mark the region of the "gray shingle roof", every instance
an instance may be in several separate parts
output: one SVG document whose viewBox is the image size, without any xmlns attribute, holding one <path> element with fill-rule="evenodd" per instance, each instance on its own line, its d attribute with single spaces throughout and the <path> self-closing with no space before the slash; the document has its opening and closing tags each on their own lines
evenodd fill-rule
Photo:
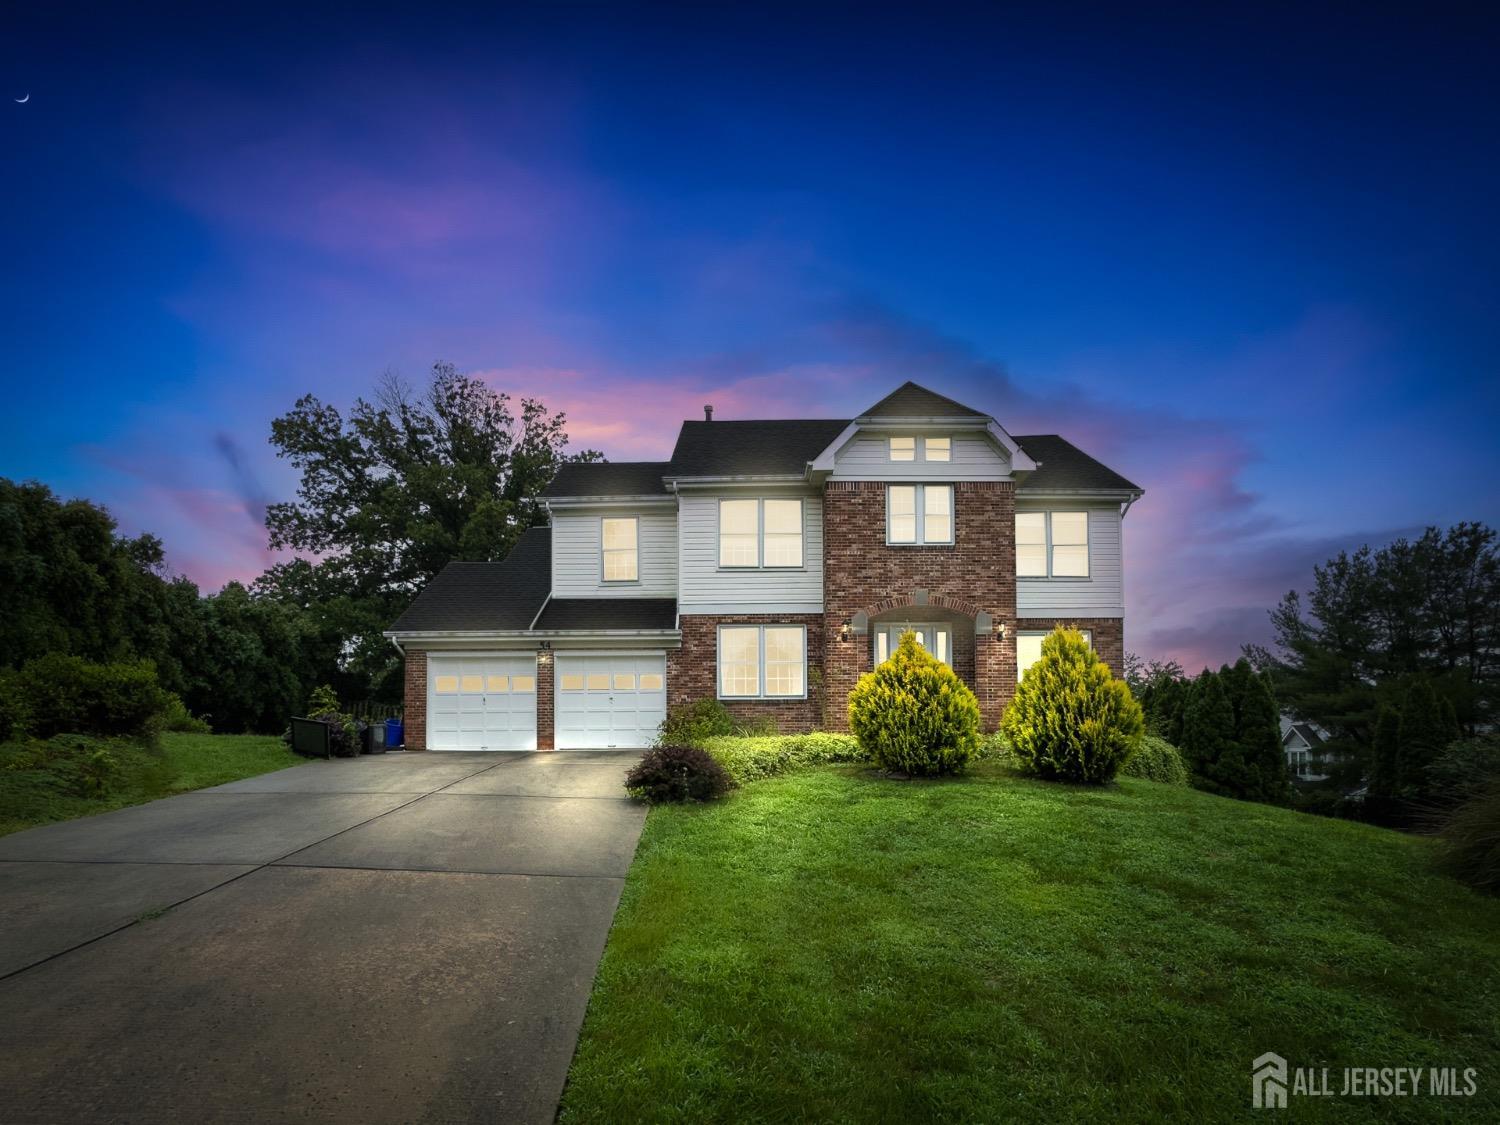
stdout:
<svg viewBox="0 0 1500 1125">
<path fill-rule="evenodd" d="M 886 417 L 909 418 L 948 417 L 987 418 L 987 414 L 964 405 L 912 382 L 908 381 L 863 413 L 861 417 Z"/>
<path fill-rule="evenodd" d="M 669 462 L 595 462 L 590 463 L 566 463 L 560 466 L 553 480 L 541 495 L 548 497 L 640 496 L 666 493 L 662 478 L 668 474 Z"/>
<path fill-rule="evenodd" d="M 676 599 L 594 598 L 574 598 L 570 599 L 554 599 L 548 603 L 537 625 L 538 630 L 669 630 L 676 627 Z"/>
<path fill-rule="evenodd" d="M 501 562 L 450 562 L 418 595 L 390 628 L 395 632 L 438 631 L 506 631 L 527 629 L 550 592 L 550 528 L 534 528 L 526 531 L 507 557 Z"/>
<path fill-rule="evenodd" d="M 1040 466 L 1019 484 L 1017 490 L 1019 494 L 1052 490 L 1071 491 L 1141 491 L 1138 486 L 1077 448 L 1057 434 L 1014 436 L 1015 440 Z"/>
<path fill-rule="evenodd" d="M 802 475 L 808 466 L 849 424 L 847 420 L 805 419 L 801 420 L 688 421 L 682 424 L 667 475 L 677 477 L 753 476 L 758 475 Z"/>
</svg>

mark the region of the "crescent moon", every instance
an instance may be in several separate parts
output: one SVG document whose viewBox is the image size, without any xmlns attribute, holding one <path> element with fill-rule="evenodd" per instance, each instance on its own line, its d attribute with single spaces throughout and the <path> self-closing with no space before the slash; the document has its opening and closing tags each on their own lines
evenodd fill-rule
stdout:
<svg viewBox="0 0 1500 1125">
<path fill-rule="evenodd" d="M 24 97 L 13 99 L 18 104 L 24 104 L 28 102 L 31 96 L 28 92 Z"/>
</svg>

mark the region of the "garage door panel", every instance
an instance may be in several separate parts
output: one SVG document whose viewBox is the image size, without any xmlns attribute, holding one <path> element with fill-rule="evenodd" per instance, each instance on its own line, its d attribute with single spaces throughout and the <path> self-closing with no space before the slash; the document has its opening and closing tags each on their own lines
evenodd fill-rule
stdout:
<svg viewBox="0 0 1500 1125">
<path fill-rule="evenodd" d="M 534 750 L 536 746 L 536 661 L 534 655 L 498 655 L 461 658 L 429 654 L 428 745 L 433 750 Z"/>
<path fill-rule="evenodd" d="M 590 655 L 590 656 L 557 655 L 556 742 L 559 749 L 634 747 L 651 744 L 665 715 L 665 655 L 635 656 Z"/>
</svg>

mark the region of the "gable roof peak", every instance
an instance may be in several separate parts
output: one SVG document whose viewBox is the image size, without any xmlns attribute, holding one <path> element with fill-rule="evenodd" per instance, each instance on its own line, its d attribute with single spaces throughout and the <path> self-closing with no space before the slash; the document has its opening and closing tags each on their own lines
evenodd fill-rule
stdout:
<svg viewBox="0 0 1500 1125">
<path fill-rule="evenodd" d="M 894 391 L 862 413 L 861 418 L 914 418 L 959 417 L 978 419 L 987 419 L 991 416 L 908 380 Z"/>
</svg>

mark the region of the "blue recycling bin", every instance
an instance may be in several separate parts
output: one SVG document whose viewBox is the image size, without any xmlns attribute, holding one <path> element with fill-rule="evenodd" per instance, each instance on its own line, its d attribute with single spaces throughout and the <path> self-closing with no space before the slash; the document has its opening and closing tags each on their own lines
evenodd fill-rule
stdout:
<svg viewBox="0 0 1500 1125">
<path fill-rule="evenodd" d="M 400 747 L 404 744 L 404 733 L 402 720 L 395 718 L 387 718 L 385 722 L 385 743 L 388 749 Z"/>
</svg>

